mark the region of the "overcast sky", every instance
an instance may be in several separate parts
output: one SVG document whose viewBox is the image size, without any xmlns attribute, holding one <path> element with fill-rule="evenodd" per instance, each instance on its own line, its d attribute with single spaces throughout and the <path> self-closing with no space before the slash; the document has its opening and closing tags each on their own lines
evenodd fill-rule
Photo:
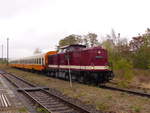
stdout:
<svg viewBox="0 0 150 113">
<path fill-rule="evenodd" d="M 57 45 L 59 40 L 70 34 L 86 34 L 89 32 L 93 32 L 98 34 L 98 38 L 105 35 L 110 33 L 113 27 L 116 33 L 121 33 L 121 36 L 129 39 L 133 36 L 135 36 L 139 33 L 144 33 L 146 28 L 150 27 L 150 4 L 149 0 L 0 0 L 0 45 L 4 44 L 5 56 L 6 54 L 6 38 L 9 37 L 10 39 L 10 58 L 17 58 L 25 56 L 33 55 L 33 51 L 37 48 L 39 48 L 44 51 L 50 50 L 54 50 L 56 45 Z M 1 55 L 1 45 L 0 47 L 0 57 Z"/>
</svg>

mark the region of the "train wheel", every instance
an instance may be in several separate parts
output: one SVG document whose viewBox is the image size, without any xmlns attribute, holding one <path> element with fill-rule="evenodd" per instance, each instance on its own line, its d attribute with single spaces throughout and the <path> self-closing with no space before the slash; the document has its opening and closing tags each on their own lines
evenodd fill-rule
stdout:
<svg viewBox="0 0 150 113">
<path fill-rule="evenodd" d="M 84 83 L 85 81 L 85 80 L 84 76 L 80 76 L 78 79 L 78 80 L 80 83 Z"/>
<path fill-rule="evenodd" d="M 69 80 L 69 76 L 66 72 L 65 75 L 65 80 Z"/>
<path fill-rule="evenodd" d="M 45 74 L 48 76 L 50 76 L 50 72 L 49 71 Z"/>
</svg>

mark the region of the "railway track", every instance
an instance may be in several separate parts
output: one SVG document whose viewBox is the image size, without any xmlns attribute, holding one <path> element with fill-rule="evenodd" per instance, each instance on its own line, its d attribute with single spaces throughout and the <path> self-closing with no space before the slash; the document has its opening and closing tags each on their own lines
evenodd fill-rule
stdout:
<svg viewBox="0 0 150 113">
<path fill-rule="evenodd" d="M 21 78 L 9 73 L 5 73 L 0 71 L 1 74 L 10 82 L 17 88 L 17 90 L 21 92 L 29 98 L 30 100 L 41 108 L 50 113 L 92 113 L 94 112 L 90 111 L 79 105 L 77 105 L 64 99 L 64 98 L 57 96 L 59 95 L 53 95 L 55 94 L 51 93 L 47 90 L 49 88 L 41 87 L 36 87 L 36 85 L 32 84 Z"/>
<path fill-rule="evenodd" d="M 118 91 L 127 93 L 136 95 L 144 97 L 146 97 L 150 98 L 150 94 L 138 91 L 134 91 L 130 89 L 131 90 L 127 89 L 119 88 L 111 86 L 103 85 L 98 87 L 101 87 L 99 88 L 107 89 L 115 91 Z"/>
</svg>

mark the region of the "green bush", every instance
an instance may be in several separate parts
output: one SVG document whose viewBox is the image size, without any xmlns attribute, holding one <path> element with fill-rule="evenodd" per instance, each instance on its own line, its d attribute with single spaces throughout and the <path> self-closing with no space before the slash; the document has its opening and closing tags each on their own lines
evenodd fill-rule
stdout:
<svg viewBox="0 0 150 113">
<path fill-rule="evenodd" d="M 145 69 L 149 69 L 150 67 L 150 48 L 143 48 L 145 47 L 141 48 L 135 53 L 134 52 L 133 59 L 134 67 L 137 68 Z"/>
<path fill-rule="evenodd" d="M 132 62 L 129 61 L 124 58 L 120 58 L 120 59 L 114 62 L 113 65 L 113 69 L 116 70 L 121 70 L 122 74 L 121 72 L 122 75 L 118 75 L 124 79 L 129 80 L 131 80 L 133 77 L 133 73 L 132 69 L 133 71 L 133 66 Z"/>
</svg>

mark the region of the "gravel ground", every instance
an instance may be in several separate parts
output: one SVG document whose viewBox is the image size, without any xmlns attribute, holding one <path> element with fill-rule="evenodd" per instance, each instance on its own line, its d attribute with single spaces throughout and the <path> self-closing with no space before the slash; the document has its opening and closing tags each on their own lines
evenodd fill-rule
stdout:
<svg viewBox="0 0 150 113">
<path fill-rule="evenodd" d="M 69 82 L 63 80 L 57 79 L 52 78 L 37 74 L 29 73 L 31 72 L 26 72 L 9 68 L 11 69 L 7 69 L 7 71 L 11 72 L 17 75 L 18 76 L 24 77 L 26 79 L 37 84 L 46 86 L 57 90 L 63 94 L 75 99 L 79 99 L 81 101 L 86 104 L 92 105 L 98 109 L 106 112 L 126 113 L 150 113 L 150 100 L 149 98 L 137 96 L 130 94 L 114 91 L 112 91 L 104 89 L 99 88 L 94 86 L 90 86 L 82 84 L 77 83 L 73 83 L 73 88 L 70 88 L 69 83 Z"/>
</svg>

